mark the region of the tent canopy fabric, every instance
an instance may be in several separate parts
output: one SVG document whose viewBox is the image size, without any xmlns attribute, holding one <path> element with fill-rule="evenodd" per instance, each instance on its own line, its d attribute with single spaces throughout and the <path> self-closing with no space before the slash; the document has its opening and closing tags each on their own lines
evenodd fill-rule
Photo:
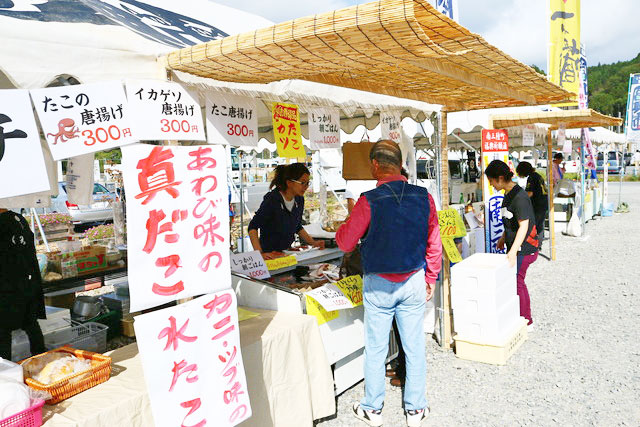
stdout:
<svg viewBox="0 0 640 427">
<path fill-rule="evenodd" d="M 567 110 L 536 112 L 514 114 L 494 115 L 490 117 L 491 127 L 496 129 L 527 125 L 532 124 L 546 124 L 551 125 L 551 130 L 557 130 L 561 124 L 568 129 L 585 128 L 601 126 L 620 126 L 622 123 L 622 118 L 616 118 L 599 113 L 591 109 L 582 109 L 580 110 Z"/>
<path fill-rule="evenodd" d="M 164 58 L 168 68 L 218 80 L 248 83 L 265 83 L 286 79 L 296 79 L 312 81 L 444 105 L 449 111 L 523 105 L 544 104 L 575 100 L 575 95 L 550 82 L 532 69 L 507 55 L 436 10 L 425 0 L 383 0 L 298 19 L 266 28 L 220 39 L 174 51 Z"/>
</svg>

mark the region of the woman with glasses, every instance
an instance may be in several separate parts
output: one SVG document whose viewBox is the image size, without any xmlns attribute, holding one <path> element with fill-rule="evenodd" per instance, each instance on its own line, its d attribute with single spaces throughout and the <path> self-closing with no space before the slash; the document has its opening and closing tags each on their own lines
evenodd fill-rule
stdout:
<svg viewBox="0 0 640 427">
<path fill-rule="evenodd" d="M 270 185 L 270 191 L 265 195 L 261 205 L 248 226 L 249 234 L 254 250 L 260 251 L 264 259 L 273 259 L 282 255 L 281 251 L 290 248 L 297 233 L 305 243 L 316 247 L 324 248 L 324 241 L 316 241 L 302 228 L 302 216 L 304 209 L 304 194 L 310 184 L 310 173 L 307 167 L 300 162 L 288 165 L 280 165 L 276 167 L 274 177 Z"/>
</svg>

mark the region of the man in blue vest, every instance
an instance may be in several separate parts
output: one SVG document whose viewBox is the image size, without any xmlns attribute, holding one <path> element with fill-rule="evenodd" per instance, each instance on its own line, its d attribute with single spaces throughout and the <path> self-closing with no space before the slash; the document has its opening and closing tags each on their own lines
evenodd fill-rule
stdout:
<svg viewBox="0 0 640 427">
<path fill-rule="evenodd" d="M 402 157 L 399 145 L 384 139 L 373 146 L 370 153 L 371 175 L 378 181 L 375 189 L 361 195 L 347 220 L 336 233 L 336 239 L 341 250 L 351 252 L 360 239 L 364 276 L 363 301 L 365 311 L 365 397 L 353 407 L 354 415 L 371 426 L 382 426 L 382 411 L 385 389 L 385 360 L 388 353 L 389 332 L 395 315 L 406 358 L 406 373 L 404 395 L 405 412 L 408 426 L 418 426 L 430 414 L 426 396 L 426 349 L 424 329 L 425 304 L 432 296 L 435 283 L 441 267 L 442 250 L 435 203 L 425 188 L 409 184 L 401 174 Z"/>
</svg>

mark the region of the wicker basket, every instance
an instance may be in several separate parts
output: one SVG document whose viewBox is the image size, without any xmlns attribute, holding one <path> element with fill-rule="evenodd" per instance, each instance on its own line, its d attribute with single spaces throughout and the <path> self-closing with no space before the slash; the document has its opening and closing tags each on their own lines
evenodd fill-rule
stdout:
<svg viewBox="0 0 640 427">
<path fill-rule="evenodd" d="M 92 366 L 90 370 L 76 374 L 62 380 L 46 385 L 37 381 L 32 378 L 25 378 L 25 383 L 29 386 L 37 390 L 47 391 L 53 397 L 45 402 L 48 404 L 53 404 L 57 403 L 108 380 L 111 372 L 111 358 L 100 354 L 81 350 L 77 350 L 66 346 L 44 353 L 63 352 L 81 359 L 86 359 L 90 360 Z M 22 364 L 43 355 L 38 355 L 20 362 Z"/>
<path fill-rule="evenodd" d="M 29 408 L 22 411 L 0 421 L 0 427 L 40 427 L 42 424 L 42 408 L 44 404 L 44 400 L 38 400 L 29 407 Z"/>
</svg>

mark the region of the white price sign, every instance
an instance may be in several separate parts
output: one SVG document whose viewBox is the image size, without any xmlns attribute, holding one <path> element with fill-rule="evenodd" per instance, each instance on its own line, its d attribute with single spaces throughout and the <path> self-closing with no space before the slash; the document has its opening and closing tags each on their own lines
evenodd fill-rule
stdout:
<svg viewBox="0 0 640 427">
<path fill-rule="evenodd" d="M 66 86 L 31 90 L 31 96 L 45 136 L 54 160 L 59 160 L 113 148 L 136 142 L 136 137 L 131 127 L 132 117 L 121 82 L 102 83 Z"/>
<path fill-rule="evenodd" d="M 525 146 L 534 146 L 535 144 L 535 126 L 533 125 L 525 125 L 522 130 L 522 145 Z"/>
<path fill-rule="evenodd" d="M 252 252 L 233 254 L 231 257 L 231 270 L 238 273 L 244 274 L 250 277 L 258 279 L 265 279 L 271 277 L 263 258 L 259 251 L 252 251 Z"/>
<path fill-rule="evenodd" d="M 380 112 L 380 118 L 382 138 L 390 140 L 400 144 L 401 138 L 401 117 L 399 113 Z"/>
<path fill-rule="evenodd" d="M 206 94 L 206 112 L 208 143 L 213 144 L 223 144 L 227 143 L 233 146 L 249 146 L 256 147 L 258 144 L 258 132 L 257 109 L 256 102 L 250 98 L 229 94 Z"/>
<path fill-rule="evenodd" d="M 352 308 L 354 306 L 351 302 L 342 292 L 338 287 L 332 284 L 328 284 L 305 293 L 306 295 L 313 298 L 327 311 L 339 310 Z"/>
<path fill-rule="evenodd" d="M 137 138 L 141 140 L 178 140 L 205 141 L 205 131 L 198 96 L 177 83 L 153 80 L 126 80 L 126 88 L 128 101 L 134 117 L 133 126 Z"/>
<path fill-rule="evenodd" d="M 319 108 L 308 110 L 308 119 L 309 137 L 312 149 L 340 148 L 340 111 L 337 109 Z"/>
</svg>

